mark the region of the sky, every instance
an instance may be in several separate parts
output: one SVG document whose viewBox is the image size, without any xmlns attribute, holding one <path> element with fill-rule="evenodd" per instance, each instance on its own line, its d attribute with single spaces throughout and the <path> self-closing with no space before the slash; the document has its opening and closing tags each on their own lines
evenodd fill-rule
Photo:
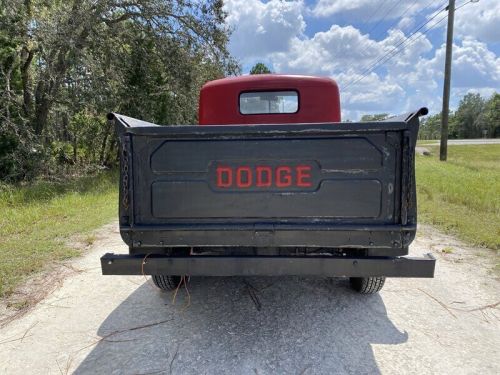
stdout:
<svg viewBox="0 0 500 375">
<path fill-rule="evenodd" d="M 225 9 L 228 14 L 227 21 L 233 31 L 229 44 L 230 51 L 240 63 L 245 75 L 256 62 L 264 62 L 274 73 L 328 76 L 336 80 L 340 87 L 342 119 L 359 120 L 362 114 L 380 113 L 401 114 L 426 105 L 432 114 L 441 112 L 442 100 L 447 13 L 444 9 L 449 1 L 437 0 L 268 0 L 225 0 Z M 461 98 L 469 92 L 479 93 L 486 98 L 500 90 L 500 0 L 480 0 L 474 3 L 467 0 L 456 0 L 450 108 L 456 109 Z"/>
</svg>

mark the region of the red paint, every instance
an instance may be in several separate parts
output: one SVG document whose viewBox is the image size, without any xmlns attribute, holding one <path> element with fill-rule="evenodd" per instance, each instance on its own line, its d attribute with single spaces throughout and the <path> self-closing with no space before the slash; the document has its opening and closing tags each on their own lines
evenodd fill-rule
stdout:
<svg viewBox="0 0 500 375">
<path fill-rule="evenodd" d="M 274 124 L 341 122 L 339 90 L 335 81 L 329 78 L 323 77 L 265 74 L 261 75 L 250 75 L 220 79 L 206 83 L 201 89 L 199 107 L 199 125 Z M 239 96 L 242 92 L 255 91 L 291 91 L 297 91 L 299 95 L 299 109 L 296 113 L 286 114 L 258 114 L 242 115 L 239 110 Z"/>
<path fill-rule="evenodd" d="M 290 167 L 286 166 L 281 166 L 276 168 L 276 186 L 281 188 L 282 187 L 288 187 L 292 185 L 292 175 L 291 177 L 292 170 Z"/>
<path fill-rule="evenodd" d="M 256 169 L 256 186 L 259 187 L 268 187 L 272 186 L 272 169 L 271 167 L 261 166 L 257 166 Z M 266 177 L 263 176 L 266 175 Z"/>
<path fill-rule="evenodd" d="M 216 187 L 224 189 L 273 188 L 285 188 L 289 187 L 296 188 L 310 188 L 313 186 L 312 175 L 312 167 L 308 165 L 298 165 L 296 166 L 282 165 L 276 167 L 263 165 L 253 166 L 244 165 L 242 166 L 217 166 L 215 171 L 216 175 Z"/>
<path fill-rule="evenodd" d="M 236 184 L 238 188 L 247 188 L 251 186 L 252 184 L 252 171 L 250 167 L 238 167 L 236 170 Z M 245 174 L 245 177 L 242 176 Z"/>
<path fill-rule="evenodd" d="M 309 166 L 302 165 L 296 167 L 297 177 L 297 184 L 295 184 L 299 187 L 310 187 L 312 186 L 311 175 L 311 167 Z"/>
<path fill-rule="evenodd" d="M 233 181 L 232 174 L 232 168 L 226 167 L 217 167 L 216 171 L 217 179 L 217 186 L 222 188 L 226 188 L 232 186 L 232 179 Z"/>
</svg>

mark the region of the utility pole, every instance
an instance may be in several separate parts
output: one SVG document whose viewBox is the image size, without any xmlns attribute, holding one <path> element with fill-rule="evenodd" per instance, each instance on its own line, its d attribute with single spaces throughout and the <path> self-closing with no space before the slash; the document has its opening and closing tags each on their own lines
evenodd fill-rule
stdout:
<svg viewBox="0 0 500 375">
<path fill-rule="evenodd" d="M 448 11 L 447 37 L 446 44 L 445 67 L 444 78 L 443 93 L 442 118 L 441 130 L 440 149 L 440 161 L 447 161 L 447 151 L 448 131 L 449 109 L 450 91 L 451 69 L 452 56 L 453 36 L 455 5 L 455 0 L 449 0 Z"/>
</svg>

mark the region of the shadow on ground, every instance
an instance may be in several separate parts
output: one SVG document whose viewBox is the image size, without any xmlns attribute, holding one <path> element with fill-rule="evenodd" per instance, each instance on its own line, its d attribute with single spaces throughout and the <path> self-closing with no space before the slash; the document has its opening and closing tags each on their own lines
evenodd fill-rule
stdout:
<svg viewBox="0 0 500 375">
<path fill-rule="evenodd" d="M 189 285 L 191 304 L 187 309 L 183 309 L 186 299 L 185 291 L 180 291 L 175 307 L 171 304 L 172 293 L 161 292 L 146 283 L 140 286 L 107 317 L 98 330 L 98 335 L 104 338 L 89 354 L 77 369 L 76 374 L 114 373 L 135 374 L 219 374 L 223 373 L 234 374 L 333 374 L 338 373 L 375 374 L 380 373 L 370 344 L 399 344 L 408 341 L 407 333 L 400 332 L 388 318 L 383 301 L 379 295 L 363 296 L 350 291 L 346 280 L 288 277 L 272 278 L 236 278 L 193 278 Z"/>
</svg>

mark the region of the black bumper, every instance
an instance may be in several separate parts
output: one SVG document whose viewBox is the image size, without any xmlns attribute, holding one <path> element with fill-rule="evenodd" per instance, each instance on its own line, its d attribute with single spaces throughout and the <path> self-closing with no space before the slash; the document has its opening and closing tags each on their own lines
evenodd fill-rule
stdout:
<svg viewBox="0 0 500 375">
<path fill-rule="evenodd" d="M 221 276 L 281 276 L 286 275 L 309 276 L 342 277 L 361 277 L 376 276 L 399 277 L 432 278 L 434 275 L 435 259 L 430 253 L 421 258 L 411 257 L 364 257 L 354 258 L 350 257 L 274 256 L 247 257 L 221 256 L 198 256 L 178 257 L 151 255 L 146 257 L 108 253 L 101 257 L 102 275 L 162 275 Z"/>
</svg>

